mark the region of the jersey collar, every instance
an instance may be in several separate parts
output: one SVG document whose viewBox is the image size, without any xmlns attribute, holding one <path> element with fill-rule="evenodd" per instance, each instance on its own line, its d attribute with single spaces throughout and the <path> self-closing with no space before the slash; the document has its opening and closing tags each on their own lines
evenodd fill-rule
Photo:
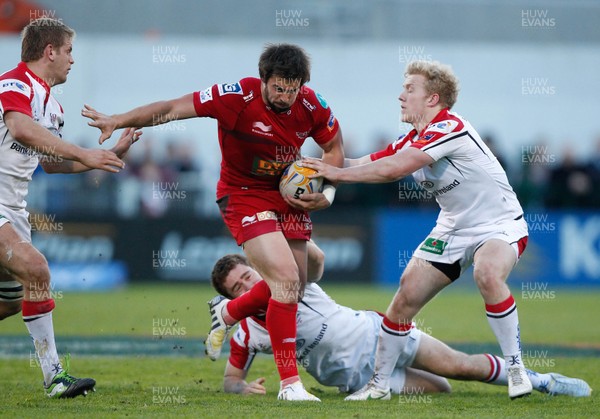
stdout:
<svg viewBox="0 0 600 419">
<path fill-rule="evenodd" d="M 436 115 L 422 131 L 420 134 L 420 137 L 431 125 L 441 121 L 447 120 L 448 116 L 449 108 L 443 108 L 443 109 L 439 111 Z"/>
<path fill-rule="evenodd" d="M 25 62 L 20 62 L 17 67 L 24 72 L 26 72 L 39 83 L 40 83 L 45 90 L 48 96 L 50 92 L 50 86 L 41 78 L 37 75 L 30 69 L 29 68 Z"/>
</svg>

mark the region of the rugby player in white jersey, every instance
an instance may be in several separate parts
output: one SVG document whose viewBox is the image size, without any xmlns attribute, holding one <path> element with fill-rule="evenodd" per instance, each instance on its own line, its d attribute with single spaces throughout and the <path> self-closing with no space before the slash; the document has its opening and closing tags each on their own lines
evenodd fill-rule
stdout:
<svg viewBox="0 0 600 419">
<path fill-rule="evenodd" d="M 76 173 L 94 169 L 117 172 L 125 166 L 121 158 L 141 133 L 127 128 L 112 151 L 84 149 L 62 140 L 63 109 L 51 93 L 51 87 L 64 83 L 73 64 L 72 45 L 75 32 L 58 20 L 42 18 L 33 21 L 24 28 L 22 35 L 21 61 L 17 67 L 0 75 L 0 216 L 0 320 L 20 312 L 32 338 L 43 374 L 46 395 L 53 398 L 69 398 L 81 395 L 94 388 L 95 381 L 89 378 L 79 379 L 68 374 L 68 365 L 63 369 L 55 345 L 52 316 L 55 303 L 51 296 L 50 274 L 46 258 L 31 244 L 31 231 L 25 199 L 33 174 L 39 163 L 47 173 Z"/>
<path fill-rule="evenodd" d="M 353 392 L 364 386 L 372 376 L 379 329 L 383 318 L 381 314 L 373 311 L 359 311 L 336 304 L 315 282 L 309 282 L 298 307 L 296 355 L 298 363 L 322 385 L 338 387 L 341 392 Z M 412 327 L 407 344 L 393 369 L 390 381 L 391 392 L 412 394 L 450 391 L 450 385 L 444 377 L 466 380 L 476 380 L 499 385 L 507 385 L 505 360 L 490 354 L 469 355 L 452 349 L 440 341 Z M 265 377 L 259 377 L 251 381 L 246 381 L 253 359 L 257 353 L 272 353 L 269 336 L 264 323 L 264 315 L 244 318 L 230 341 L 231 350 L 224 374 L 224 392 L 244 394 L 266 394 Z M 270 289 L 242 255 L 233 254 L 222 257 L 215 265 L 211 279 L 216 289 L 230 299 L 256 292 L 260 294 Z M 534 388 L 541 392 L 553 395 L 590 396 L 591 389 L 583 380 L 565 377 L 556 373 L 543 374 L 527 370 Z M 310 272 L 314 273 L 310 280 L 317 281 L 322 273 L 322 253 L 311 240 L 308 244 Z M 218 304 L 223 307 L 226 300 Z M 213 308 L 215 301 L 208 304 Z"/>
<path fill-rule="evenodd" d="M 407 65 L 403 90 L 400 95 L 402 121 L 410 124 L 415 128 L 384 150 L 349 162 L 351 167 L 335 168 L 315 159 L 307 159 L 304 164 L 318 171 L 315 176 L 322 176 L 334 182 L 349 183 L 381 183 L 394 181 L 410 175 L 426 190 L 433 194 L 441 209 L 435 227 L 418 247 L 400 279 L 400 286 L 385 314 L 381 329 L 373 377 L 365 387 L 345 399 L 350 400 L 385 399 L 389 396 L 391 374 L 410 337 L 414 317 L 424 305 L 473 263 L 474 279 L 484 300 L 488 320 L 508 366 L 508 392 L 511 399 L 531 394 L 532 387 L 522 361 L 519 324 L 516 304 L 505 281 L 526 247 L 528 232 L 522 209 L 499 162 L 466 119 L 450 111 L 458 96 L 458 80 L 449 67 L 438 62 L 414 61 Z"/>
</svg>

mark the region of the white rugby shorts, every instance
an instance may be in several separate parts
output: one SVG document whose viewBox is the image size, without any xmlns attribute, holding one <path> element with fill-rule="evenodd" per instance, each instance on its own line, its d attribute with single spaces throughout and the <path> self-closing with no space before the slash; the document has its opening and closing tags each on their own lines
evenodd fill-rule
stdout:
<svg viewBox="0 0 600 419">
<path fill-rule="evenodd" d="M 413 256 L 432 262 L 437 262 L 447 264 L 453 264 L 458 261 L 462 272 L 472 265 L 475 251 L 490 239 L 498 239 L 506 242 L 512 246 L 518 261 L 523 250 L 519 249 L 519 241 L 528 236 L 528 230 L 526 220 L 522 215 L 519 219 L 496 225 L 449 231 L 438 226 L 434 228 L 414 252 Z"/>
</svg>

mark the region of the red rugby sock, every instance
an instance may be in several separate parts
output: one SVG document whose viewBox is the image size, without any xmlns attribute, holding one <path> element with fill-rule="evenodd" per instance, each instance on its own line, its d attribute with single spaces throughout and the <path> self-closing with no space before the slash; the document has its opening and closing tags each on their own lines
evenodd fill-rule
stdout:
<svg viewBox="0 0 600 419">
<path fill-rule="evenodd" d="M 226 307 L 229 315 L 238 321 L 239 321 L 247 317 L 264 314 L 267 310 L 271 294 L 270 288 L 264 280 L 257 283 L 248 291 L 239 297 L 229 302 Z"/>
<path fill-rule="evenodd" d="M 280 377 L 282 381 L 298 375 L 296 359 L 296 320 L 297 304 L 286 304 L 270 299 L 267 313 L 266 322 L 270 337 L 275 361 Z"/>
</svg>

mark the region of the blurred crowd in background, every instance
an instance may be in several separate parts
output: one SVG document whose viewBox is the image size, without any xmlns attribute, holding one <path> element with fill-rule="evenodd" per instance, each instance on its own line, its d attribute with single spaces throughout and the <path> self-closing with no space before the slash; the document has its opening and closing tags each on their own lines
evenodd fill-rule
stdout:
<svg viewBox="0 0 600 419">
<path fill-rule="evenodd" d="M 146 137 L 126 158 L 127 168 L 117 175 L 96 171 L 88 172 L 82 176 L 62 175 L 47 176 L 40 167 L 31 184 L 28 200 L 32 211 L 55 214 L 59 217 L 79 217 L 84 218 L 104 216 L 160 218 L 166 216 L 216 216 L 215 189 L 219 165 L 213 164 L 209 167 L 200 163 L 197 147 L 193 140 L 180 138 L 166 141 L 160 150 L 153 138 Z M 576 158 L 572 144 L 566 144 L 561 152 L 557 153 L 541 142 L 521 148 L 508 158 L 498 150 L 498 140 L 492 135 L 484 135 L 484 139 L 505 169 L 512 186 L 526 210 L 577 208 L 583 209 L 600 208 L 600 137 L 596 142 L 595 152 L 585 158 Z M 434 197 L 422 189 L 409 177 L 397 182 L 376 185 L 346 184 L 339 187 L 334 208 L 417 207 L 437 207 Z M 387 147 L 390 138 L 374 138 L 374 151 Z M 361 157 L 353 154 L 347 141 L 347 157 Z"/>
</svg>

